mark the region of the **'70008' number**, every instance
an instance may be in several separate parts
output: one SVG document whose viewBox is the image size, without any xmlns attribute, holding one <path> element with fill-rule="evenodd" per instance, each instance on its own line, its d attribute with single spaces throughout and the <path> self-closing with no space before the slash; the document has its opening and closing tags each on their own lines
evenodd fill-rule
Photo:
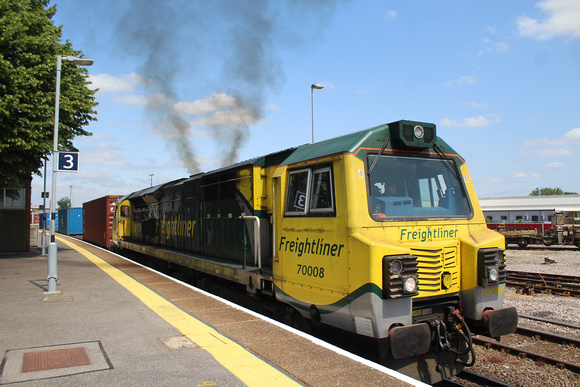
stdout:
<svg viewBox="0 0 580 387">
<path fill-rule="evenodd" d="M 297 264 L 298 268 L 297 274 L 301 274 L 307 276 L 311 276 L 320 278 L 324 278 L 324 268 L 322 267 L 311 266 L 307 265 Z"/>
</svg>

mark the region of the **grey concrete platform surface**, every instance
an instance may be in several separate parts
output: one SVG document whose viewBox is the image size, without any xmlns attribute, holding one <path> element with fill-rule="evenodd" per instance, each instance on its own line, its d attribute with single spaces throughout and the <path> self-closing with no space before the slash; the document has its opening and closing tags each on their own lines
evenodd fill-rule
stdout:
<svg viewBox="0 0 580 387">
<path fill-rule="evenodd" d="M 0 384 L 24 386 L 83 386 L 96 385 L 119 386 L 182 386 L 307 385 L 311 386 L 344 385 L 367 385 L 406 386 L 423 384 L 388 370 L 371 366 L 319 345 L 309 338 L 225 303 L 192 288 L 135 264 L 107 251 L 76 241 L 72 242 L 107 263 L 97 264 L 71 245 L 71 240 L 58 237 L 58 294 L 46 295 L 47 260 L 36 247 L 29 253 L 0 254 Z M 108 265 L 139 285 L 143 291 L 135 291 L 104 269 Z M 247 377 L 247 368 L 256 365 L 259 376 Z M 204 335 L 196 330 L 207 325 L 208 333 Z M 183 320 L 194 320 L 184 329 Z M 156 297 L 163 301 L 160 307 L 151 306 L 158 302 Z M 238 361 L 247 356 L 248 364 Z M 217 344 L 207 343 L 210 336 Z M 237 359 L 223 359 L 229 355 Z"/>
</svg>

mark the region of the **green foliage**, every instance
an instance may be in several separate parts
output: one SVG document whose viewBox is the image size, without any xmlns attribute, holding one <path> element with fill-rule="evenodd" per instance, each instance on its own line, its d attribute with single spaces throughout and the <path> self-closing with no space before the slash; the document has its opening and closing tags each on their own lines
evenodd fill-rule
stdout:
<svg viewBox="0 0 580 387">
<path fill-rule="evenodd" d="M 555 195 L 561 195 L 574 194 L 578 194 L 575 192 L 565 192 L 560 188 L 536 188 L 528 195 L 530 196 L 534 196 Z"/>
<path fill-rule="evenodd" d="M 63 197 L 57 201 L 58 209 L 65 209 L 71 207 L 71 200 L 67 197 Z"/>
<path fill-rule="evenodd" d="M 74 50 L 70 41 L 61 42 L 62 26 L 56 27 L 52 19 L 56 11 L 56 6 L 49 7 L 49 0 L 0 0 L 0 166 L 0 185 L 13 185 L 20 181 L 21 176 L 28 176 L 32 173 L 39 175 L 44 159 L 50 155 L 53 145 L 54 112 L 56 88 L 56 55 L 82 56 L 82 52 Z M 88 136 L 92 134 L 82 129 L 91 121 L 96 120 L 94 109 L 97 105 L 94 95 L 95 91 L 88 88 L 88 69 L 63 62 L 61 74 L 61 88 L 59 117 L 59 150 L 75 150 L 72 141 L 76 136 Z"/>
</svg>

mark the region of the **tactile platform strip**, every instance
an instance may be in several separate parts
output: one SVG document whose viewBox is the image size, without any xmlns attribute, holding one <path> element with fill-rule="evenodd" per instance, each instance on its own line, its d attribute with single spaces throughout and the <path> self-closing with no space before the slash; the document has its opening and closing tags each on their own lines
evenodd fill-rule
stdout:
<svg viewBox="0 0 580 387">
<path fill-rule="evenodd" d="M 100 341 L 76 343 L 62 345 L 33 348 L 7 350 L 0 366 L 0 384 L 4 384 L 47 379 L 103 370 L 113 369 Z"/>
</svg>

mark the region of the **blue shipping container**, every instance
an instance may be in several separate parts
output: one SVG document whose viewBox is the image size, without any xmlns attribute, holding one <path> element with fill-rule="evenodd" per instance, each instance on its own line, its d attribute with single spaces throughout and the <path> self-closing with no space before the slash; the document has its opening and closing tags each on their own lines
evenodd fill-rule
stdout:
<svg viewBox="0 0 580 387">
<path fill-rule="evenodd" d="M 59 209 L 57 218 L 58 224 L 58 232 L 68 235 L 81 234 L 83 233 L 83 225 L 82 208 L 80 207 L 73 208 Z"/>
<path fill-rule="evenodd" d="M 46 230 L 49 230 L 50 226 L 50 218 L 51 214 L 47 212 L 46 214 L 43 213 L 39 214 L 39 223 L 40 227 L 38 228 L 43 229 L 44 224 Z M 55 229 L 59 230 L 58 229 L 58 212 L 55 216 Z"/>
</svg>

